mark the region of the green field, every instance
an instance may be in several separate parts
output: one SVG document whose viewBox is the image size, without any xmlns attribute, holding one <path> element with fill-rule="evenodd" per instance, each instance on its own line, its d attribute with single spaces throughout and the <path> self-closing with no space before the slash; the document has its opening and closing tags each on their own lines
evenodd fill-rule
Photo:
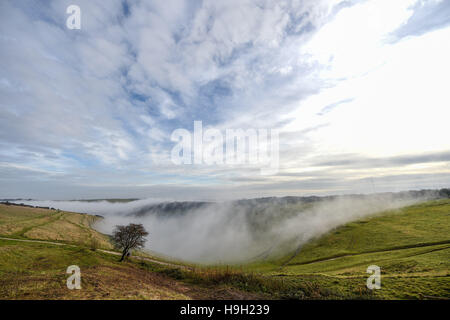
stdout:
<svg viewBox="0 0 450 320">
<path fill-rule="evenodd" d="M 120 264 L 116 256 L 92 248 L 92 239 L 103 248 L 111 248 L 108 238 L 92 229 L 93 216 L 65 212 L 0 205 L 0 237 L 22 239 L 40 239 L 75 245 L 58 246 L 46 243 L 34 243 L 5 240 L 0 240 L 0 298 L 7 299 L 39 298 L 44 299 L 62 298 L 67 299 L 175 299 L 179 298 L 224 299 L 266 298 L 283 299 L 433 299 L 450 298 L 450 199 L 431 201 L 395 210 L 383 212 L 369 218 L 349 223 L 305 244 L 297 254 L 291 253 L 274 260 L 260 261 L 245 265 L 229 266 L 169 265 L 135 258 Z M 83 271 L 82 290 L 70 291 L 65 286 L 65 268 L 72 264 L 79 265 Z M 368 290 L 366 286 L 367 268 L 370 264 L 381 267 L 381 290 Z"/>
<path fill-rule="evenodd" d="M 278 260 L 259 262 L 246 267 L 246 269 L 284 279 L 289 282 L 300 282 L 304 279 L 309 279 L 336 294 L 356 294 L 360 291 L 376 298 L 393 299 L 436 297 L 450 297 L 450 199 L 427 202 L 392 211 L 383 212 L 373 217 L 353 222 L 340 227 L 327 234 L 304 245 L 297 255 L 290 254 Z M 365 282 L 369 274 L 365 272 L 370 264 L 381 267 L 382 289 L 369 292 L 365 289 Z"/>
</svg>

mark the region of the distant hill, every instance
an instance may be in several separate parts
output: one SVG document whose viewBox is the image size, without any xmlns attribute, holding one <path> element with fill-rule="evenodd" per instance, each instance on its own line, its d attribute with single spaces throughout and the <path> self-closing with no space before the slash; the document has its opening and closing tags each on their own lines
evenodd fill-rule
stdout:
<svg viewBox="0 0 450 320">
<path fill-rule="evenodd" d="M 73 200 L 69 200 L 72 201 L 89 202 L 93 202 L 106 201 L 112 203 L 125 203 L 140 200 L 139 198 L 112 198 L 108 199 L 89 199 Z"/>
<path fill-rule="evenodd" d="M 140 217 L 148 215 L 157 215 L 161 216 L 170 215 L 177 215 L 186 214 L 191 211 L 194 210 L 205 208 L 213 204 L 209 202 L 190 202 L 187 201 L 183 202 L 166 202 L 154 204 L 145 205 L 141 207 L 132 210 L 128 215 Z"/>
<path fill-rule="evenodd" d="M 168 216 L 188 214 L 190 212 L 201 209 L 209 209 L 214 210 L 217 206 L 221 206 L 225 205 L 238 208 L 245 211 L 249 214 L 256 214 L 259 212 L 267 211 L 269 207 L 280 209 L 295 205 L 304 205 L 338 199 L 346 199 L 350 200 L 355 199 L 365 199 L 388 198 L 394 200 L 417 199 L 424 199 L 429 200 L 446 198 L 450 198 L 450 189 L 445 188 L 443 189 L 416 190 L 397 192 L 390 192 L 371 194 L 366 195 L 362 194 L 338 195 L 326 196 L 313 196 L 299 197 L 295 196 L 277 197 L 268 197 L 230 201 L 224 203 L 197 201 L 182 201 L 166 202 L 146 205 L 132 210 L 128 215 L 133 216 L 142 217 L 148 215 Z M 116 199 L 110 199 L 109 202 L 125 202 L 125 199 L 120 200 Z M 99 200 L 83 200 L 86 201 L 101 201 Z M 128 201 L 134 201 L 132 198 Z"/>
</svg>

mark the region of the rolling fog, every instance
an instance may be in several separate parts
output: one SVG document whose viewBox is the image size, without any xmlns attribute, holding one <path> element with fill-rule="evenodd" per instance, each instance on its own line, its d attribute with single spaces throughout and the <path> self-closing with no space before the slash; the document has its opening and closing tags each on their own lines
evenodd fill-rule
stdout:
<svg viewBox="0 0 450 320">
<path fill-rule="evenodd" d="M 390 194 L 365 197 L 340 197 L 305 203 L 279 203 L 271 201 L 259 203 L 233 202 L 213 203 L 189 210 L 181 214 L 165 214 L 144 213 L 146 207 L 159 202 L 151 199 L 140 200 L 127 203 L 112 203 L 105 201 L 90 202 L 74 201 L 23 201 L 24 203 L 37 206 L 47 206 L 69 211 L 101 215 L 105 218 L 93 227 L 109 235 L 117 224 L 142 223 L 150 234 L 145 248 L 157 254 L 188 261 L 206 263 L 225 263 L 242 262 L 295 250 L 310 239 L 321 235 L 345 223 L 388 209 L 397 208 L 423 200 L 410 197 L 395 198 Z M 136 217 L 135 213 L 140 210 L 145 214 Z"/>
</svg>

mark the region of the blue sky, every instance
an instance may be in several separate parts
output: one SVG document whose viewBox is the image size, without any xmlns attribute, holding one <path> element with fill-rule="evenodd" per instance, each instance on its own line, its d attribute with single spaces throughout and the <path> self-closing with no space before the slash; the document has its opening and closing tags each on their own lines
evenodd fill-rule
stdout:
<svg viewBox="0 0 450 320">
<path fill-rule="evenodd" d="M 349 193 L 447 187 L 450 183 L 450 141 L 448 76 L 450 72 L 450 3 L 444 0 L 300 1 L 91 1 L 1 1 L 0 9 L 0 198 L 21 197 L 58 199 L 120 197 L 152 197 L 170 199 L 220 199 L 269 196 Z M 192 130 L 194 120 L 202 120 L 204 127 L 277 129 L 280 133 L 280 167 L 277 174 L 262 177 L 254 166 L 174 165 L 169 158 L 174 142 L 169 138 L 177 127 Z M 81 7 L 81 30 L 66 29 L 66 9 L 71 3 Z"/>
</svg>

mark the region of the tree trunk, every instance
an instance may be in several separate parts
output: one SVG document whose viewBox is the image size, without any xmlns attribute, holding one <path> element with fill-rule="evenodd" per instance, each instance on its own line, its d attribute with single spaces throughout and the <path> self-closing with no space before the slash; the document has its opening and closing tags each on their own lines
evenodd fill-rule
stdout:
<svg viewBox="0 0 450 320">
<path fill-rule="evenodd" d="M 127 251 L 128 250 L 124 250 L 122 254 L 121 259 L 120 258 L 119 262 L 122 262 L 124 259 L 126 255 Z"/>
</svg>

